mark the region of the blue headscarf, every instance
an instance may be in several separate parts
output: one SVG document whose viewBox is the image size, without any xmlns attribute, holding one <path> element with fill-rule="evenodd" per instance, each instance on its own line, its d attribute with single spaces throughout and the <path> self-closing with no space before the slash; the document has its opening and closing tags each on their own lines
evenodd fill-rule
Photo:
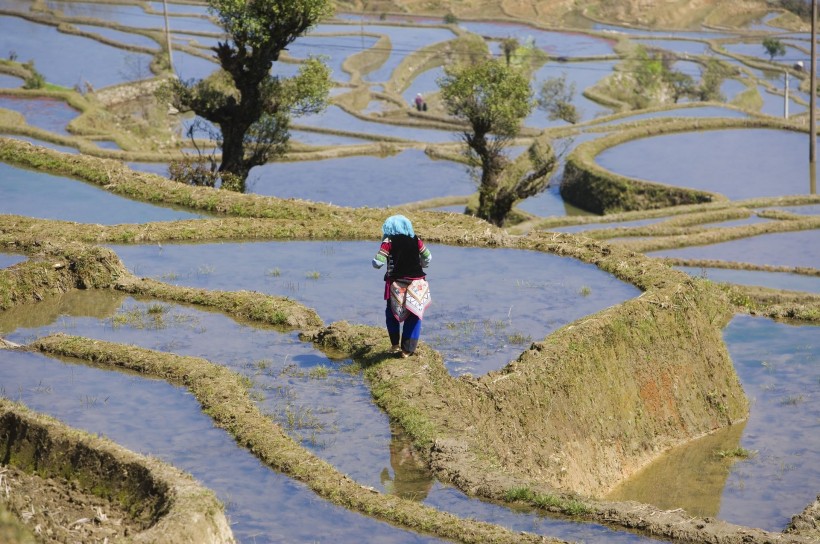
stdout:
<svg viewBox="0 0 820 544">
<path fill-rule="evenodd" d="M 384 223 L 382 229 L 383 235 L 386 237 L 401 234 L 413 237 L 414 233 L 413 227 L 411 221 L 403 215 L 394 215 L 387 218 Z"/>
</svg>

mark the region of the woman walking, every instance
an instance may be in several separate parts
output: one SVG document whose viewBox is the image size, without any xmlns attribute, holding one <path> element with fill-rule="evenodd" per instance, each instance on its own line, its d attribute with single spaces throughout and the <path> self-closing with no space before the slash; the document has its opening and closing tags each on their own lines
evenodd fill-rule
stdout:
<svg viewBox="0 0 820 544">
<path fill-rule="evenodd" d="M 415 352 L 420 337 L 422 316 L 431 299 L 429 288 L 424 270 L 431 262 L 431 254 L 421 239 L 416 236 L 411 221 L 402 215 L 394 215 L 387 218 L 382 227 L 383 238 L 379 249 L 372 261 L 373 268 L 380 268 L 386 264 L 384 297 L 387 302 L 385 313 L 387 330 L 392 344 L 391 351 L 407 358 Z"/>
</svg>

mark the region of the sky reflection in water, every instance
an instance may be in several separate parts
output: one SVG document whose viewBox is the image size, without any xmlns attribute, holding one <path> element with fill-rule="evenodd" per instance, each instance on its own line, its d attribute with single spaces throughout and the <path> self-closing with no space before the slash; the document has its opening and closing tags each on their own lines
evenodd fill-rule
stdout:
<svg viewBox="0 0 820 544">
<path fill-rule="evenodd" d="M 519 354 L 532 341 L 541 339 L 554 330 L 574 320 L 638 295 L 638 290 L 591 265 L 549 254 L 508 249 L 484 249 L 431 245 L 433 260 L 428 272 L 433 302 L 425 316 L 422 339 L 441 352 L 451 373 L 460 374 L 467 372 L 479 375 L 501 367 Z M 315 309 L 326 323 L 341 320 L 382 327 L 384 323 L 383 271 L 372 269 L 370 262 L 378 249 L 378 231 L 371 242 L 276 242 L 146 246 L 113 246 L 123 261 L 136 275 L 151 277 L 175 284 L 225 290 L 247 289 L 289 297 Z"/>
<path fill-rule="evenodd" d="M 409 439 L 399 433 L 392 436 L 387 417 L 374 404 L 360 373 L 345 372 L 344 361 L 331 361 L 309 344 L 298 341 L 295 333 L 281 333 L 269 328 L 237 323 L 221 314 L 152 300 L 137 301 L 120 293 L 105 291 L 72 291 L 61 297 L 50 297 L 36 305 L 20 306 L 0 316 L 0 334 L 17 343 L 58 332 L 206 358 L 249 377 L 263 398 L 258 404 L 307 448 L 362 484 L 418 500 L 460 516 L 490 521 L 509 528 L 586 542 L 634 543 L 655 541 L 595 524 L 546 518 L 537 512 L 518 510 L 469 498 L 457 489 L 438 483 L 413 453 Z M 81 366 L 64 365 L 38 355 L 45 362 L 28 367 L 24 378 L 22 368 L 0 364 L 0 383 L 38 409 L 53 396 L 61 397 L 50 413 L 65 413 L 66 421 L 78 421 L 81 427 L 104 434 L 134 450 L 156 455 L 194 474 L 226 502 L 240 539 L 248 533 L 250 527 L 264 534 L 274 522 L 285 523 L 284 534 L 300 530 L 291 527 L 290 509 L 284 521 L 270 519 L 270 508 L 247 504 L 250 500 L 274 504 L 289 492 L 286 481 L 274 474 L 269 474 L 242 450 L 230 451 L 230 438 L 202 423 L 198 404 L 178 388 L 159 382 Z M 139 413 L 145 424 L 159 427 L 167 409 L 173 439 L 156 430 L 145 435 L 141 423 L 122 420 Z M 206 450 L 225 459 L 239 458 L 237 466 L 212 461 Z M 146 399 L 144 391 L 154 387 L 165 401 Z M 288 420 L 310 422 L 304 427 L 289 429 Z M 136 384 L 135 399 L 128 399 L 127 411 L 121 404 Z M 67 410 L 63 407 L 76 397 L 86 401 Z M 69 386 L 60 384 L 61 376 L 70 373 Z M 297 509 L 305 491 L 296 492 Z M 163 411 L 150 411 L 149 406 L 163 406 Z M 59 372 L 48 371 L 53 364 L 61 366 Z M 328 523 L 346 523 L 343 516 Z M 136 411 L 131 401 L 145 404 Z M 246 487 L 247 478 L 254 478 L 256 483 Z M 328 374 L 314 374 L 322 367 Z M 48 391 L 43 400 L 35 395 Z M 366 530 L 354 525 L 350 531 Z M 19 384 L 37 384 L 26 388 Z"/>
</svg>

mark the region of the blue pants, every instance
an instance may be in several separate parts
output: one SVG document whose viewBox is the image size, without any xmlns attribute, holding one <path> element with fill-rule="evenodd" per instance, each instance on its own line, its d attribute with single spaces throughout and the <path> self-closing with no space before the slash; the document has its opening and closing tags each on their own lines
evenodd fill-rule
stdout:
<svg viewBox="0 0 820 544">
<path fill-rule="evenodd" d="M 403 323 L 403 329 L 401 323 L 396 319 L 391 310 L 388 302 L 388 306 L 385 311 L 386 321 L 386 326 L 392 345 L 401 345 L 401 349 L 405 352 L 410 353 L 414 353 L 417 347 L 421 330 L 421 320 L 411 312 Z"/>
</svg>

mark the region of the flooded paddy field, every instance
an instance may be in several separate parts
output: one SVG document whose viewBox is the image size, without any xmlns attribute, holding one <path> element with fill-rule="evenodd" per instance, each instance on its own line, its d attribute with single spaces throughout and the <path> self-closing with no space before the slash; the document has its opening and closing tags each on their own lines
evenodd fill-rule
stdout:
<svg viewBox="0 0 820 544">
<path fill-rule="evenodd" d="M 529 343 L 574 320 L 637 295 L 638 291 L 589 265 L 577 261 L 539 253 L 504 249 L 488 250 L 431 245 L 433 260 L 427 273 L 434 301 L 424 319 L 424 338 L 442 353 L 451 372 L 479 375 L 500 368 L 519 353 Z M 372 269 L 370 261 L 379 247 L 375 236 L 373 242 L 264 242 L 258 243 L 143 246 L 111 246 L 137 276 L 155 278 L 172 284 L 219 290 L 251 290 L 290 297 L 316 310 L 326 323 L 342 320 L 382 327 L 384 320 L 383 273 Z M 481 293 L 475 299 L 465 293 Z M 339 280 L 344 281 L 344 290 L 340 292 Z"/>
<path fill-rule="evenodd" d="M 663 236 L 678 235 L 674 212 L 608 222 L 562 200 L 560 189 L 563 160 L 577 144 L 621 131 L 622 126 L 662 125 L 675 116 L 696 125 L 699 119 L 782 116 L 782 84 L 758 69 L 723 84 L 737 96 L 748 79 L 764 95 L 762 108 L 685 103 L 629 113 L 582 92 L 621 69 L 617 41 L 634 34 L 636 43 L 697 57 L 708 53 L 707 39 L 734 37 L 731 32 L 652 31 L 592 23 L 592 34 L 582 29 L 550 30 L 513 22 L 458 20 L 456 29 L 435 18 L 339 14 L 292 44 L 289 61 L 325 53 L 336 85 L 328 110 L 294 120 L 293 141 L 311 146 L 348 147 L 384 142 L 382 154 L 275 162 L 253 169 L 247 193 L 304 201 L 305 208 L 327 213 L 320 203 L 334 204 L 333 215 L 355 222 L 375 208 L 387 215 L 415 202 L 475 195 L 476 183 L 460 161 L 431 158 L 458 153 L 459 131 L 443 129 L 440 110 L 416 118 L 406 113 L 416 92 L 435 102 L 443 67 L 429 65 L 411 76 L 400 72 L 404 59 L 422 48 L 456 39 L 459 30 L 484 36 L 489 51 L 498 56 L 502 38 L 529 40 L 550 59 L 532 71 L 533 90 L 549 78 L 563 75 L 576 86 L 580 123 L 552 122 L 538 109 L 524 123 L 530 129 L 546 130 L 559 154 L 559 167 L 546 191 L 516 204 L 525 221 L 566 219 L 565 225 L 532 230 L 536 237 L 610 229 L 666 229 Z M 372 379 L 355 356 L 325 352 L 294 329 L 267 326 L 213 310 L 105 289 L 73 291 L 32 303 L 0 306 L 0 339 L 26 345 L 58 332 L 163 353 L 204 358 L 246 379 L 254 405 L 302 447 L 374 494 L 411 500 L 465 520 L 485 521 L 509 530 L 577 542 L 630 543 L 660 541 L 616 525 L 568 515 L 554 516 L 505 497 L 482 501 L 435 474 L 411 435 L 376 401 Z M 302 481 L 268 467 L 242 442 L 218 426 L 189 390 L 166 381 L 31 352 L 1 350 L 0 394 L 189 472 L 222 500 L 237 543 L 325 541 L 438 542 L 429 531 L 395 526 L 323 498 Z M 818 419 L 817 327 L 738 315 L 724 328 L 723 339 L 751 407 L 747 419 L 667 452 L 616 489 L 606 500 L 631 500 L 662 509 L 778 533 L 817 496 L 820 480 L 816 423 Z M 378 229 L 353 241 L 219 239 L 185 244 L 150 236 L 157 222 L 185 221 L 186 230 L 212 219 L 200 211 L 170 208 L 122 198 L 102 186 L 0 162 L 0 213 L 101 226 L 142 225 L 151 243 L 122 245 L 98 234 L 135 276 L 173 286 L 284 297 L 314 310 L 325 324 L 343 322 L 380 329 L 384 328 L 383 273 L 370 267 L 380 236 Z M 428 244 L 434 256 L 428 274 L 434 302 L 425 315 L 422 337 L 457 383 L 489 384 L 567 331 L 595 322 L 614 308 L 640 304 L 642 290 L 617 277 L 620 272 L 557 254 L 492 246 L 507 235 L 488 226 L 466 232 L 462 241 Z M 778 222 L 780 213 L 811 218 L 819 213 L 805 160 L 806 132 L 754 128 L 672 133 L 629 141 L 606 150 L 596 158 L 600 166 L 624 176 L 723 194 L 731 201 L 762 197 L 749 216 L 708 217 L 692 228 L 733 229 Z M 16 51 L 21 62 L 32 59 L 47 81 L 69 89 L 89 83 L 95 89 L 152 76 L 149 66 L 160 50 L 163 24 L 162 3 L 130 4 L 50 1 L 46 5 L 81 30 L 122 46 L 59 31 L 57 27 L 9 15 L 0 16 L 0 49 Z M 20 113 L 36 132 L 14 137 L 74 153 L 93 141 L 102 155 L 128 157 L 129 165 L 167 176 L 168 153 L 137 157 L 115 143 L 116 129 L 101 125 L 83 135 L 66 129 L 79 113 L 64 99 L 17 93 L 23 78 L 0 73 L 0 112 Z M 652 257 L 819 269 L 815 228 L 646 252 Z M 206 77 L 217 64 L 191 53 L 190 46 L 206 54 L 222 33 L 203 5 L 169 4 L 170 24 L 177 47 L 173 57 L 179 77 Z M 819 294 L 816 275 L 717 267 L 676 267 L 699 279 Z M 15 242 L 33 254 L 30 239 L 51 243 L 48 232 L 24 235 L 10 227 L 3 234 L 0 270 L 24 266 L 30 256 L 16 253 Z M 422 237 L 450 221 L 462 228 L 457 215 L 419 213 L 415 229 Z M 384 60 L 354 77 L 344 62 L 362 53 L 383 55 Z M 763 57 L 751 42 L 725 47 L 735 54 Z M 0 7 L 28 13 L 33 2 L 1 0 Z M 777 205 L 776 199 L 793 195 L 808 197 L 800 206 Z M 696 62 L 679 61 L 676 67 L 700 79 Z M 276 74 L 292 75 L 300 65 L 296 62 L 273 67 Z M 610 240 L 616 244 L 654 240 L 652 234 Z M 517 141 L 513 156 L 525 150 L 530 137 Z M 379 36 L 389 37 L 390 51 L 379 50 Z M 368 101 L 344 96 L 370 92 Z M 461 213 L 464 204 L 439 208 Z M 792 115 L 806 109 L 793 101 Z M 315 230 L 310 216 L 298 219 Z"/>
<path fill-rule="evenodd" d="M 616 498 L 639 500 L 671 508 L 682 507 L 689 512 L 726 519 L 738 524 L 780 530 L 785 527 L 793 513 L 814 499 L 817 493 L 816 480 L 820 461 L 816 458 L 818 435 L 815 431 L 820 413 L 820 365 L 818 359 L 819 327 L 782 324 L 767 319 L 738 316 L 725 329 L 726 343 L 746 392 L 753 400 L 749 420 L 736 429 L 732 427 L 671 452 L 645 469 L 613 494 Z M 749 452 L 746 457 L 735 458 L 717 453 L 734 448 L 738 445 Z"/>
</svg>

